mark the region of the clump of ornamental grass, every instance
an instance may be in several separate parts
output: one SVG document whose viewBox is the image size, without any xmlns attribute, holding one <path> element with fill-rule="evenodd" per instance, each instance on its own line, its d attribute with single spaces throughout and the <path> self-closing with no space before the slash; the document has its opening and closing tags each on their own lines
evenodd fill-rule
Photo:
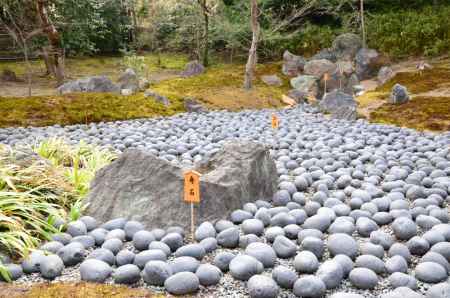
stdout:
<svg viewBox="0 0 450 298">
<path fill-rule="evenodd" d="M 82 143 L 72 147 L 60 139 L 50 139 L 29 147 L 14 147 L 0 146 L 0 251 L 8 254 L 14 258 L 24 257 L 42 241 L 50 239 L 51 234 L 58 231 L 53 225 L 57 218 L 73 220 L 77 219 L 85 207 L 83 200 L 89 189 L 90 182 L 94 177 L 97 170 L 111 162 L 116 156 L 109 150 Z M 5 268 L 0 262 L 0 274 L 8 281 L 7 273 Z"/>
</svg>

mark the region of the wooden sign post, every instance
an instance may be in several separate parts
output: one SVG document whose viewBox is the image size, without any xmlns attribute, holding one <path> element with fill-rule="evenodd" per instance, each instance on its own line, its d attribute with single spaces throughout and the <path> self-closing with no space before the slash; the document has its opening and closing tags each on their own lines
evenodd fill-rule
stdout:
<svg viewBox="0 0 450 298">
<path fill-rule="evenodd" d="M 278 129 L 279 125 L 279 120 L 276 114 L 272 114 L 271 123 L 272 129 Z"/>
<path fill-rule="evenodd" d="M 328 73 L 325 73 L 324 76 L 324 95 L 326 95 L 327 91 L 327 81 L 328 81 L 330 77 Z"/>
<path fill-rule="evenodd" d="M 194 240 L 195 227 L 194 212 L 194 203 L 199 205 L 200 201 L 200 178 L 201 174 L 195 171 L 191 170 L 184 174 L 184 201 L 191 204 L 191 230 L 192 240 Z"/>
</svg>

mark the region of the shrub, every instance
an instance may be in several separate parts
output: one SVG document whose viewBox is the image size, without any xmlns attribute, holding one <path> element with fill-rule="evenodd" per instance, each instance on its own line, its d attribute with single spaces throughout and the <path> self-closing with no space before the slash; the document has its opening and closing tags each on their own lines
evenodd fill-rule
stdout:
<svg viewBox="0 0 450 298">
<path fill-rule="evenodd" d="M 89 188 L 89 183 L 93 178 L 96 171 L 113 160 L 115 156 L 111 151 L 82 143 L 75 146 L 70 146 L 60 139 L 52 139 L 41 142 L 32 147 L 18 147 L 12 148 L 5 146 L 0 147 L 0 250 L 5 252 L 15 257 L 25 257 L 29 251 L 37 246 L 42 239 L 50 239 L 50 234 L 58 231 L 53 225 L 56 218 L 75 220 L 79 217 L 84 207 L 82 200 Z M 5 275 L 5 270 L 0 263 L 0 274 Z"/>
</svg>

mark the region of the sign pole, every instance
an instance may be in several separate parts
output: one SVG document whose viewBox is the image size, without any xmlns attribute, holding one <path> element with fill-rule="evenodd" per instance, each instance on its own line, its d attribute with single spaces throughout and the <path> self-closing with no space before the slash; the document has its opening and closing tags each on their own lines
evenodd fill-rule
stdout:
<svg viewBox="0 0 450 298">
<path fill-rule="evenodd" d="M 194 236 L 195 230 L 194 213 L 194 204 L 192 201 L 191 204 L 191 233 L 192 240 L 193 242 L 195 238 Z"/>
<path fill-rule="evenodd" d="M 192 170 L 184 173 L 184 202 L 190 203 L 191 230 L 192 241 L 194 241 L 195 237 L 195 222 L 194 203 L 199 204 L 200 202 L 200 173 Z"/>
</svg>

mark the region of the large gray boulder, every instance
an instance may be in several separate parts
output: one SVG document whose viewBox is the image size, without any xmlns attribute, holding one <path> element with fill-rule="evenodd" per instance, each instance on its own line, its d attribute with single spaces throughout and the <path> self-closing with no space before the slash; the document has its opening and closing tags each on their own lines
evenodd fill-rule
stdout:
<svg viewBox="0 0 450 298">
<path fill-rule="evenodd" d="M 79 79 L 78 80 L 70 81 L 58 87 L 57 90 L 59 94 L 64 94 L 78 92 L 108 92 L 115 93 L 120 92 L 120 87 L 112 82 L 110 79 L 105 76 L 94 76 Z"/>
<path fill-rule="evenodd" d="M 159 227 L 167 227 L 176 225 L 189 227 L 190 221 L 190 214 L 187 203 L 183 202 L 184 184 L 183 174 L 186 169 L 150 154 L 139 150 L 128 150 L 114 162 L 97 172 L 96 176 L 91 185 L 91 191 L 87 200 L 89 202 L 88 213 L 100 221 L 106 221 L 113 218 L 124 217 L 141 222 L 147 229 Z M 226 217 L 231 210 L 237 209 L 246 203 L 255 201 L 262 198 L 268 199 L 272 197 L 276 189 L 276 167 L 266 147 L 258 143 L 246 141 L 226 142 L 222 148 L 207 161 L 200 165 L 197 170 L 202 174 L 200 186 L 201 202 L 196 208 L 197 222 L 212 221 Z"/>
<path fill-rule="evenodd" d="M 117 82 L 121 90 L 124 89 L 129 89 L 134 93 L 138 91 L 139 89 L 139 79 L 135 71 L 131 68 L 127 68 L 119 77 Z"/>
<path fill-rule="evenodd" d="M 338 59 L 345 60 L 353 60 L 357 52 L 361 49 L 362 45 L 361 39 L 358 35 L 351 33 L 345 33 L 336 37 L 332 44 L 333 51 Z"/>
<path fill-rule="evenodd" d="M 382 65 L 382 57 L 377 51 L 373 49 L 361 48 L 358 52 L 355 59 L 356 69 L 356 73 L 360 80 L 365 80 L 377 76 L 378 72 Z"/>
<path fill-rule="evenodd" d="M 283 55 L 283 60 L 284 62 L 282 68 L 282 73 L 287 76 L 292 76 L 290 77 L 296 76 L 302 71 L 306 62 L 305 58 L 293 54 L 286 50 Z"/>
<path fill-rule="evenodd" d="M 357 107 L 357 103 L 354 99 L 352 95 L 347 94 L 339 90 L 335 90 L 326 94 L 320 102 L 319 106 L 322 112 L 329 113 L 335 118 L 351 120 L 355 120 L 357 115 L 356 112 Z"/>
<path fill-rule="evenodd" d="M 310 75 L 300 75 L 290 80 L 291 85 L 294 89 L 299 91 L 303 93 L 307 96 L 309 95 L 310 96 L 317 97 L 319 92 L 318 79 L 318 77 Z"/>
<path fill-rule="evenodd" d="M 186 78 L 186 77 L 190 77 L 194 76 L 199 75 L 205 72 L 205 68 L 199 61 L 195 60 L 186 64 L 184 71 L 180 75 Z"/>
<path fill-rule="evenodd" d="M 331 74 L 335 73 L 337 69 L 337 65 L 334 63 L 326 59 L 320 59 L 318 60 L 311 60 L 306 63 L 304 69 L 304 74 L 314 76 L 321 79 L 324 75 L 326 73 Z"/>
</svg>

